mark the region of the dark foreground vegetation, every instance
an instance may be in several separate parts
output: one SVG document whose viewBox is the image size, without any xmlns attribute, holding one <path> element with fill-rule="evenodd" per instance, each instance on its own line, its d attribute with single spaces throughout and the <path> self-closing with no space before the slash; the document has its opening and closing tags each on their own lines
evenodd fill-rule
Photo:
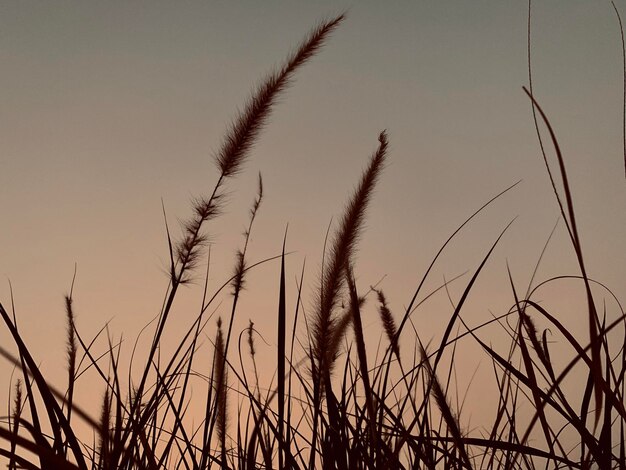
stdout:
<svg viewBox="0 0 626 470">
<path fill-rule="evenodd" d="M 247 272 L 256 266 L 248 262 L 246 250 L 263 194 L 261 178 L 241 251 L 237 254 L 234 273 L 215 293 L 205 290 L 201 309 L 171 355 L 161 355 L 160 344 L 180 288 L 207 265 L 207 226 L 221 214 L 229 181 L 240 172 L 278 97 L 290 84 L 296 71 L 313 56 L 344 18 L 340 16 L 317 26 L 279 69 L 263 80 L 229 129 L 215 160 L 218 176 L 212 193 L 196 200 L 181 237 L 167 236 L 169 243 L 169 282 L 160 314 L 150 329 L 153 333 L 149 349 L 130 358 L 137 375 L 130 381 L 122 372 L 121 348 L 109 339 L 109 350 L 95 352 L 94 341 L 83 338 L 75 325 L 71 293 L 66 297 L 68 389 L 56 390 L 44 376 L 18 328 L 11 304 L 0 305 L 0 314 L 14 341 L 14 349 L 1 345 L 0 353 L 22 372 L 12 386 L 11 411 L 0 423 L 0 453 L 11 469 L 88 469 L 323 468 L 327 469 L 400 468 L 626 468 L 625 424 L 626 316 L 609 289 L 587 276 L 563 157 L 549 121 L 530 88 L 526 90 L 550 176 L 579 269 L 572 277 L 586 297 L 588 336 L 576 339 L 557 317 L 534 299 L 535 289 L 520 290 L 510 273 L 511 310 L 487 323 L 500 323 L 502 336 L 510 339 L 508 348 L 495 350 L 481 335 L 482 325 L 469 328 L 460 315 L 470 292 L 501 237 L 497 238 L 469 279 L 437 344 L 423 344 L 410 314 L 434 292 L 424 292 L 425 281 L 450 240 L 505 189 L 461 224 L 436 254 L 403 313 L 391 313 L 383 290 L 356 285 L 354 270 L 354 254 L 369 202 L 388 156 L 388 136 L 384 130 L 378 136 L 373 153 L 326 246 L 313 309 L 302 308 L 300 281 L 295 311 L 286 311 L 285 251 L 273 260 L 280 265 L 276 288 L 279 298 L 277 321 L 276 377 L 270 390 L 261 391 L 255 357 L 255 331 L 252 324 L 243 333 L 232 330 Z M 479 346 L 492 366 L 496 385 L 492 426 L 469 431 L 463 428 L 455 386 L 451 386 L 452 364 L 462 348 L 461 338 Z M 102 401 L 98 418 L 73 399 L 78 375 L 90 368 L 102 379 Z M 361 311 L 376 307 L 386 337 L 380 354 L 366 354 Z M 198 370 L 194 363 L 205 331 L 212 337 L 213 360 L 211 370 Z M 192 383 L 201 384 L 204 415 L 190 420 L 188 414 Z M 210 318 L 217 298 L 231 302 L 226 318 Z M 564 367 L 553 362 L 554 347 L 571 354 Z M 574 394 L 562 385 L 574 375 L 580 383 Z M 611 313 L 596 298 L 612 298 Z M 92 433 L 79 433 L 77 423 L 87 424 Z M 244 355 L 252 367 L 242 366 Z"/>
</svg>

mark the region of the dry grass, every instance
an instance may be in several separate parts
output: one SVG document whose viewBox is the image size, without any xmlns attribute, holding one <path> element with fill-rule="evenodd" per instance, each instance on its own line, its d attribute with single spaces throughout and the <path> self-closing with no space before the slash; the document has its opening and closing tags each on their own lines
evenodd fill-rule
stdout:
<svg viewBox="0 0 626 470">
<path fill-rule="evenodd" d="M 361 313 L 371 306 L 359 295 L 354 258 L 367 207 L 388 155 L 389 139 L 384 131 L 331 239 L 321 270 L 313 313 L 302 312 L 302 270 L 294 313 L 286 310 L 285 234 L 278 283 L 276 381 L 270 390 L 259 387 L 253 323 L 244 331 L 252 370 L 246 370 L 240 348 L 238 367 L 229 344 L 237 339 L 232 325 L 248 271 L 256 266 L 248 263 L 245 255 L 264 192 L 261 177 L 241 250 L 236 255 L 234 274 L 211 294 L 205 281 L 204 297 L 196 318 L 171 355 L 163 358 L 159 346 L 178 288 L 189 281 L 206 254 L 208 279 L 210 252 L 205 252 L 206 224 L 216 218 L 223 208 L 225 183 L 240 172 L 278 97 L 291 82 L 294 72 L 314 55 L 343 19 L 343 15 L 317 26 L 279 69 L 262 81 L 228 131 L 215 158 L 218 178 L 212 194 L 193 203 L 194 215 L 184 224 L 182 240 L 169 239 L 169 285 L 138 380 L 121 378 L 121 350 L 107 335 L 107 350 L 95 352 L 94 341 L 85 342 L 76 327 L 71 292 L 66 296 L 68 380 L 67 391 L 56 390 L 44 376 L 18 328 L 15 317 L 0 304 L 0 314 L 14 341 L 15 354 L 0 346 L 0 354 L 22 371 L 22 377 L 16 381 L 9 414 L 0 422 L 0 454 L 8 460 L 9 469 L 103 469 L 310 468 L 339 469 L 390 468 L 626 468 L 625 422 L 626 316 L 617 301 L 617 312 L 598 312 L 597 287 L 610 297 L 613 293 L 587 275 L 563 156 L 549 119 L 531 89 L 527 90 L 544 158 L 580 270 L 575 277 L 585 295 L 589 337 L 576 339 L 554 314 L 539 303 L 532 288 L 521 297 L 510 271 L 511 309 L 493 320 L 477 326 L 467 326 L 463 317 L 465 302 L 502 235 L 497 238 L 465 286 L 437 346 L 424 346 L 410 315 L 418 305 L 435 293 L 423 293 L 424 283 L 449 241 L 506 189 L 465 220 L 437 252 L 398 323 L 381 289 L 372 287 L 386 340 L 379 355 L 368 354 Z M 466 431 L 453 376 L 454 362 L 464 345 L 462 338 L 480 347 L 494 371 L 493 421 L 490 427 Z M 100 377 L 103 391 L 99 419 L 94 419 L 74 398 L 77 374 L 88 367 Z M 231 301 L 228 321 L 218 319 L 215 334 L 207 335 L 205 313 L 224 297 Z M 193 365 L 204 337 L 214 338 L 212 368 L 199 373 Z M 488 325 L 499 325 L 502 338 L 510 338 L 509 347 L 498 351 L 481 334 Z M 540 121 L 546 126 L 559 170 L 554 176 L 540 130 Z M 585 387 L 573 393 L 563 385 L 574 374 L 585 377 Z M 564 367 L 552 359 L 554 347 L 572 352 Z M 204 408 L 200 424 L 188 415 L 192 399 Z M 77 436 L 77 420 L 90 426 L 93 435 Z M 202 385 L 203 397 L 191 396 L 192 383 Z M 308 340 L 300 342 L 298 332 L 304 331 Z"/>
</svg>

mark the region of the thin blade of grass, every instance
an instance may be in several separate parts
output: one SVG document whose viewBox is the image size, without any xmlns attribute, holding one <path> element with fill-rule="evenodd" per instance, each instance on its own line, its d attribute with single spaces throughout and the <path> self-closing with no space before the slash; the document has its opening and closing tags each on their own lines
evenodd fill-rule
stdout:
<svg viewBox="0 0 626 470">
<path fill-rule="evenodd" d="M 584 262 L 580 240 L 578 233 L 570 188 L 563 157 L 556 135 L 550 122 L 543 110 L 529 90 L 523 87 L 525 92 L 539 112 L 549 132 L 558 162 L 566 201 L 567 215 L 562 205 L 560 204 L 562 214 L 568 226 L 571 239 L 584 282 L 588 307 L 588 317 L 590 340 L 592 346 L 591 353 L 593 365 L 594 379 L 595 413 L 594 427 L 598 424 L 602 408 L 603 397 L 601 388 L 602 376 L 602 368 L 600 352 L 601 345 L 599 339 L 597 329 L 598 316 Z"/>
<path fill-rule="evenodd" d="M 286 346 L 286 303 L 285 280 L 285 249 L 287 233 L 287 228 L 286 228 L 283 241 L 282 249 L 279 288 L 278 323 L 278 330 L 277 334 L 278 342 L 277 361 L 278 397 L 278 436 L 279 448 L 278 452 L 279 462 L 279 470 L 283 470 L 284 466 L 285 449 L 288 445 L 284 435 L 284 424 L 285 418 L 284 414 L 285 406 L 285 368 Z"/>
</svg>

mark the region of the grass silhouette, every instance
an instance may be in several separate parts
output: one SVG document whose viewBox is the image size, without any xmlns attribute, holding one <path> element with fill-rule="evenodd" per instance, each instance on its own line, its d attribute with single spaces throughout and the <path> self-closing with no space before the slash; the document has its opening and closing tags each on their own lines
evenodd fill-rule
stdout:
<svg viewBox="0 0 626 470">
<path fill-rule="evenodd" d="M 0 423 L 1 455 L 7 459 L 9 469 L 125 469 L 290 468 L 359 469 L 370 468 L 626 468 L 625 435 L 626 315 L 609 289 L 587 275 L 564 158 L 550 120 L 533 93 L 529 51 L 529 98 L 542 153 L 580 271 L 575 277 L 586 297 L 589 338 L 575 338 L 556 316 L 535 299 L 537 289 L 560 278 L 548 279 L 521 295 L 509 270 L 512 305 L 508 312 L 476 327 L 468 327 L 461 315 L 465 302 L 508 226 L 498 236 L 467 283 L 437 345 L 423 344 L 411 315 L 417 306 L 436 292 L 447 291 L 448 281 L 434 292 L 423 292 L 427 277 L 450 241 L 478 214 L 515 185 L 492 198 L 457 228 L 435 255 L 398 323 L 381 288 L 359 289 L 354 258 L 367 207 L 389 154 L 389 136 L 383 130 L 368 164 L 324 253 L 313 313 L 306 314 L 302 300 L 304 265 L 298 288 L 295 312 L 286 311 L 286 233 L 279 259 L 277 324 L 276 379 L 269 391 L 259 387 L 253 323 L 237 337 L 232 327 L 248 272 L 259 264 L 249 264 L 245 255 L 263 196 L 263 183 L 260 176 L 241 250 L 237 251 L 234 273 L 212 294 L 205 285 L 202 307 L 171 355 L 162 357 L 160 345 L 179 287 L 190 282 L 205 257 L 210 267 L 206 228 L 224 209 L 227 182 L 241 171 L 276 102 L 291 82 L 296 71 L 315 55 L 344 18 L 343 14 L 314 28 L 284 64 L 261 82 L 229 129 L 215 158 L 219 178 L 210 196 L 193 201 L 193 216 L 183 224 L 183 238 L 174 241 L 166 224 L 169 252 L 169 285 L 138 380 L 121 378 L 120 348 L 109 339 L 107 351 L 99 353 L 79 335 L 73 311 L 73 288 L 66 297 L 68 389 L 58 391 L 44 376 L 18 328 L 15 316 L 0 303 L 0 314 L 15 344 L 16 354 L 0 345 L 0 354 L 21 370 L 9 413 Z M 453 364 L 464 337 L 480 347 L 492 366 L 497 386 L 492 426 L 472 431 L 463 429 L 458 391 L 452 385 Z M 229 319 L 218 318 L 212 338 L 213 366 L 200 374 L 193 365 L 210 324 L 206 314 L 226 292 L 231 301 Z M 103 396 L 98 419 L 74 399 L 78 373 L 86 368 L 94 369 L 102 381 Z M 368 356 L 362 318 L 369 294 L 374 295 L 386 341 L 381 354 Z M 508 351 L 498 351 L 481 336 L 482 328 L 497 322 L 510 341 Z M 203 415 L 200 424 L 190 421 L 191 383 L 204 384 Z M 599 309 L 594 291 L 600 288 L 615 299 L 619 312 L 611 322 Z M 558 175 L 552 172 L 539 124 L 546 127 L 558 167 Z M 575 373 L 585 377 L 585 386 L 573 395 L 562 384 Z M 560 368 L 552 358 L 555 347 L 571 350 L 568 364 Z M 245 333 L 253 370 L 243 367 L 241 340 Z M 86 422 L 95 437 L 78 435 L 76 421 Z M 299 344 L 295 330 L 304 323 L 308 341 Z M 230 342 L 239 344 L 237 367 Z M 538 330 L 537 318 L 551 329 Z M 134 350 L 130 363 L 137 366 Z M 290 338 L 288 319 L 293 318 Z"/>
</svg>

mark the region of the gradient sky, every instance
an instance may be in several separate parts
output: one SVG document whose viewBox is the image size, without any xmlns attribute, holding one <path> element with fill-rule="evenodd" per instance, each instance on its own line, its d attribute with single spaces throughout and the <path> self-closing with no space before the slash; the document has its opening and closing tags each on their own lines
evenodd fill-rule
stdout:
<svg viewBox="0 0 626 470">
<path fill-rule="evenodd" d="M 389 129 L 390 160 L 372 201 L 356 264 L 360 291 L 386 276 L 381 284 L 398 319 L 437 249 L 463 220 L 490 198 L 519 179 L 523 182 L 477 218 L 455 241 L 435 269 L 427 289 L 466 271 L 470 273 L 450 288 L 455 300 L 506 223 L 517 217 L 488 264 L 464 313 L 472 325 L 506 311 L 513 303 L 506 273 L 507 260 L 520 290 L 525 290 L 539 254 L 559 214 L 540 153 L 529 103 L 521 87 L 527 84 L 527 3 L 523 1 L 337 1 L 29 2 L 4 0 L 0 5 L 0 248 L 0 302 L 10 307 L 9 282 L 13 285 L 19 325 L 37 360 L 60 388 L 64 386 L 65 345 L 63 296 L 69 289 L 75 261 L 79 267 L 74 292 L 78 328 L 90 339 L 107 320 L 114 338 L 124 334 L 126 354 L 140 329 L 158 312 L 166 287 L 167 245 L 161 207 L 162 197 L 171 222 L 189 216 L 191 197 L 208 193 L 217 179 L 212 157 L 226 128 L 256 83 L 284 58 L 317 21 L 348 9 L 348 18 L 317 57 L 299 71 L 294 84 L 283 97 L 241 175 L 228 186 L 231 195 L 226 214 L 208 227 L 214 244 L 211 286 L 220 285 L 231 273 L 260 171 L 265 182 L 265 199 L 251 237 L 250 262 L 278 254 L 285 226 L 289 222 L 289 303 L 295 302 L 295 279 L 306 257 L 305 306 L 310 306 L 318 274 L 326 228 L 333 217 L 336 221 L 383 129 Z M 609 1 L 534 1 L 533 60 L 535 94 L 553 123 L 566 159 L 589 274 L 611 288 L 625 302 L 626 187 L 622 142 L 622 61 L 618 23 Z M 274 345 L 279 266 L 271 262 L 251 272 L 235 326 L 240 330 L 251 318 L 270 345 Z M 586 339 L 586 321 L 575 284 L 559 283 L 537 293 L 581 339 Z M 560 224 L 539 270 L 538 281 L 557 274 L 578 274 L 572 249 Z M 414 314 L 422 339 L 438 341 L 452 310 L 443 294 Z M 166 340 L 175 340 L 193 318 L 201 299 L 201 288 L 191 286 L 180 296 Z M 381 332 L 372 302 L 363 322 L 374 348 Z M 274 349 L 270 346 L 258 350 L 272 365 Z M 472 371 L 479 359 L 469 354 L 465 365 Z M 10 385 L 5 379 L 0 389 L 0 404 Z M 216 312 L 227 316 L 227 297 Z M 6 329 L 0 329 L 2 345 L 9 344 Z M 606 299 L 610 315 L 616 315 L 615 304 Z M 0 374 L 12 370 L 2 363 Z"/>
</svg>

